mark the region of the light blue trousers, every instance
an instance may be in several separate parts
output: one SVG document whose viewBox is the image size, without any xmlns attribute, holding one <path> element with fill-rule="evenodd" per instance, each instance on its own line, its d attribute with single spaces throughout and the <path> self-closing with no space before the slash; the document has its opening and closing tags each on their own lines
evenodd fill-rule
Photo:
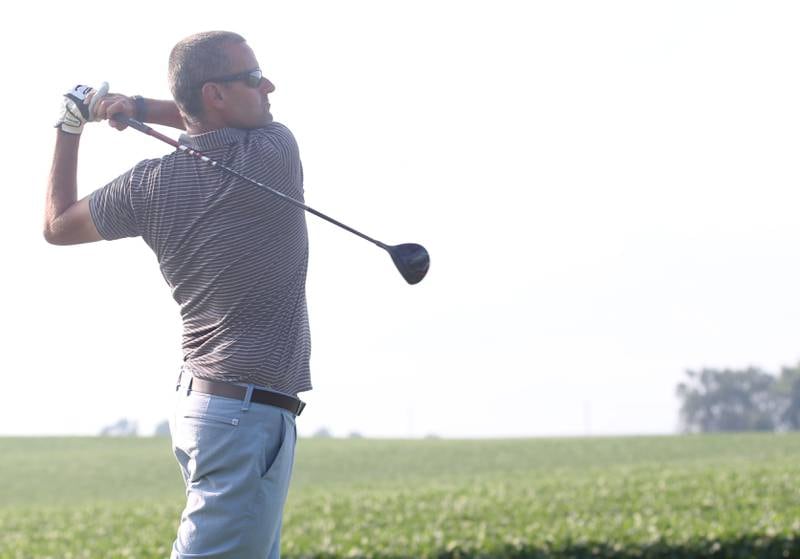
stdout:
<svg viewBox="0 0 800 559">
<path fill-rule="evenodd" d="M 296 438 L 295 416 L 290 412 L 279 407 L 249 402 L 249 396 L 243 401 L 186 390 L 190 375 L 184 373 L 182 383 L 176 392 L 175 412 L 171 425 L 173 451 L 181 468 L 186 488 L 187 504 L 181 516 L 177 537 L 173 544 L 171 559 L 277 559 L 280 555 L 280 534 L 283 511 L 292 471 Z"/>
</svg>

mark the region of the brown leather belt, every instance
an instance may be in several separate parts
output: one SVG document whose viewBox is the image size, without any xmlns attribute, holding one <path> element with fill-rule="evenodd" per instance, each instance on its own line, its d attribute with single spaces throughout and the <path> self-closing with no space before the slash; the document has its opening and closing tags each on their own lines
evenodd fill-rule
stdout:
<svg viewBox="0 0 800 559">
<path fill-rule="evenodd" d="M 222 382 L 205 380 L 190 376 L 188 389 L 193 391 L 235 399 L 244 401 L 247 393 L 247 387 Z M 252 392 L 251 402 L 275 406 L 288 410 L 297 416 L 301 414 L 306 404 L 300 400 L 294 397 L 270 391 L 254 388 Z"/>
</svg>

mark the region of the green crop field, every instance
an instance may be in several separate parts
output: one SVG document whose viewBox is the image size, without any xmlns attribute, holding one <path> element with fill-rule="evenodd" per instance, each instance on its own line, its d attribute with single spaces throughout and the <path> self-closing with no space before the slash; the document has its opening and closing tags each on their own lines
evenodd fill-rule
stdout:
<svg viewBox="0 0 800 559">
<path fill-rule="evenodd" d="M 303 439 L 299 441 L 295 472 L 284 519 L 283 557 L 324 557 L 555 557 L 677 558 L 700 557 L 800 557 L 800 434 L 507 440 L 435 440 Z M 167 558 L 183 504 L 183 484 L 166 439 L 59 438 L 0 438 L 0 558 Z"/>
</svg>

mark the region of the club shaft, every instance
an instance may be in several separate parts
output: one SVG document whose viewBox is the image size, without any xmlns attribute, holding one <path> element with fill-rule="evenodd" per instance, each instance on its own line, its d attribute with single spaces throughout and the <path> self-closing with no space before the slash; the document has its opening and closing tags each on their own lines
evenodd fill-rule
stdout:
<svg viewBox="0 0 800 559">
<path fill-rule="evenodd" d="M 315 215 L 372 243 L 388 251 L 389 247 L 383 243 L 364 234 L 359 231 L 340 222 L 307 205 L 276 190 L 212 159 L 200 152 L 180 143 L 137 120 L 121 114 L 116 114 L 111 118 L 118 122 L 122 122 L 137 130 L 160 140 L 190 155 L 194 156 L 212 166 L 250 183 L 262 188 L 276 196 L 293 205 Z"/>
</svg>

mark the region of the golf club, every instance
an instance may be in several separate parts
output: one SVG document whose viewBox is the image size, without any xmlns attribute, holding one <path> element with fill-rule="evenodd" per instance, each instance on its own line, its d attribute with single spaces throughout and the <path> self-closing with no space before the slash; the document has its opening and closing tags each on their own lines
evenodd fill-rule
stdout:
<svg viewBox="0 0 800 559">
<path fill-rule="evenodd" d="M 125 124 L 137 130 L 160 140 L 211 165 L 239 178 L 264 189 L 291 204 L 313 214 L 358 236 L 373 243 L 388 252 L 401 275 L 410 284 L 417 284 L 424 278 L 429 268 L 430 260 L 427 250 L 419 244 L 409 243 L 391 246 L 370 237 L 310 207 L 268 186 L 246 176 L 210 158 L 205 155 L 166 136 L 137 120 L 120 113 L 112 115 L 112 120 Z"/>
</svg>

